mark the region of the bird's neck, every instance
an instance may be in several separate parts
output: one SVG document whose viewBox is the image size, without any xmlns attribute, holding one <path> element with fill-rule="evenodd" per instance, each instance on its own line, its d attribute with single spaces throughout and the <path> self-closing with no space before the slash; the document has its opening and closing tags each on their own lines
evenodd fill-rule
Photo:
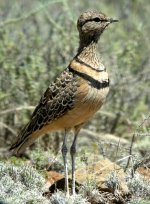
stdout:
<svg viewBox="0 0 150 204">
<path fill-rule="evenodd" d="M 80 44 L 78 49 L 78 53 L 77 55 L 78 59 L 89 65 L 94 68 L 99 69 L 101 63 L 100 63 L 97 53 L 97 41 L 99 40 L 89 40 L 91 39 L 86 40 L 85 38 L 81 39 L 80 40 Z"/>
</svg>

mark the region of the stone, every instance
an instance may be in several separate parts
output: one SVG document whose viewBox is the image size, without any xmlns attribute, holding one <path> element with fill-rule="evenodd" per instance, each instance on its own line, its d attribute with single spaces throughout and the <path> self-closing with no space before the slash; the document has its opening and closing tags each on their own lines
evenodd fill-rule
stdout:
<svg viewBox="0 0 150 204">
<path fill-rule="evenodd" d="M 95 183 L 95 187 L 101 191 L 104 191 L 112 193 L 118 193 L 121 195 L 127 195 L 129 192 L 125 179 L 126 175 L 121 167 L 107 159 L 103 160 L 101 160 L 97 162 L 90 165 L 87 165 L 85 169 L 80 169 L 76 170 L 75 174 L 76 180 L 76 191 L 77 193 L 80 186 L 85 184 L 88 180 L 89 183 L 90 181 Z M 64 175 L 56 172 L 54 171 L 49 171 L 48 173 L 47 171 L 48 179 L 49 190 L 52 194 L 53 193 L 58 189 L 60 190 L 64 190 L 65 184 Z M 69 188 L 71 188 L 71 180 L 69 177 Z"/>
<path fill-rule="evenodd" d="M 137 170 L 140 175 L 142 175 L 145 180 L 150 181 L 150 168 L 141 167 L 140 166 Z"/>
<path fill-rule="evenodd" d="M 112 162 L 107 159 L 104 160 L 102 160 L 88 166 L 87 165 L 85 169 L 82 169 L 76 170 L 75 174 L 76 176 L 76 182 L 83 185 L 88 181 L 94 181 L 96 185 L 97 188 L 101 191 L 115 192 L 117 189 L 122 195 L 128 194 L 129 191 L 126 183 L 125 180 L 126 175 L 123 170 L 120 166 Z"/>
<path fill-rule="evenodd" d="M 61 180 L 64 176 L 64 175 L 59 173 L 55 171 L 48 171 L 47 174 L 47 184 L 50 186 L 59 180 Z"/>
</svg>

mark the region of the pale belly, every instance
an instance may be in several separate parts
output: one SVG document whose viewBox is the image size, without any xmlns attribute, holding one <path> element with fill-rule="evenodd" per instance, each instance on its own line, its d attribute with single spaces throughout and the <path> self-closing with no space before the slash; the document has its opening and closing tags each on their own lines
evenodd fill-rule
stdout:
<svg viewBox="0 0 150 204">
<path fill-rule="evenodd" d="M 108 93 L 109 89 L 108 87 L 103 89 L 98 90 L 94 88 L 91 88 L 86 96 L 86 97 L 79 101 L 76 101 L 75 108 L 74 108 L 66 113 L 65 115 L 54 121 L 50 124 L 49 123 L 48 131 L 54 131 L 59 129 L 63 129 L 72 128 L 87 121 L 100 109 L 104 102 Z"/>
</svg>

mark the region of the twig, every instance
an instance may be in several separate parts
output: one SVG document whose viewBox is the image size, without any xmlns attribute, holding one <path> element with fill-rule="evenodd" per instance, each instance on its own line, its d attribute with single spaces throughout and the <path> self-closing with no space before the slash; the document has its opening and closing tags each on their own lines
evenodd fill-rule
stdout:
<svg viewBox="0 0 150 204">
<path fill-rule="evenodd" d="M 139 130 L 144 124 L 144 123 L 150 119 L 150 115 L 147 116 L 149 117 L 147 117 L 143 120 L 142 121 L 138 126 L 135 131 L 132 137 L 131 143 L 129 151 L 129 155 L 132 155 L 133 144 L 135 140 L 135 138 L 137 135 L 137 133 Z M 129 158 L 126 165 L 125 169 L 125 173 L 130 163 L 131 157 L 129 157 Z M 133 175 L 133 170 L 132 172 L 132 177 Z"/>
<path fill-rule="evenodd" d="M 102 144 L 100 143 L 102 142 L 99 142 L 100 150 L 101 155 L 102 154 L 104 159 L 106 159 L 106 155 Z"/>
<path fill-rule="evenodd" d="M 0 116 L 11 113 L 20 111 L 21 110 L 32 110 L 36 107 L 34 106 L 20 106 L 22 107 L 18 107 L 10 109 L 4 110 L 0 112 Z"/>
<path fill-rule="evenodd" d="M 131 144 L 129 150 L 129 155 L 132 155 L 132 152 L 133 144 L 135 140 L 135 134 L 136 136 L 135 132 L 132 137 Z M 125 173 L 130 163 L 131 157 L 129 157 L 125 168 Z"/>
<path fill-rule="evenodd" d="M 121 122 L 126 122 L 128 124 L 133 125 L 137 125 L 137 123 L 133 122 L 128 118 L 124 117 L 123 116 L 124 113 L 121 111 L 117 112 L 119 113 L 114 113 L 101 110 L 100 110 L 96 113 L 102 115 L 103 115 L 112 119 L 115 119 L 117 114 L 120 114 L 121 118 Z"/>
<path fill-rule="evenodd" d="M 55 1 L 50 1 L 47 3 L 37 8 L 26 14 L 25 14 L 19 18 L 10 19 L 6 21 L 1 23 L 0 26 L 0 28 L 6 26 L 10 24 L 12 24 L 25 20 L 30 17 L 36 14 L 44 9 L 48 6 L 53 3 L 63 2 L 63 0 L 53 0 Z"/>
<path fill-rule="evenodd" d="M 118 153 L 120 146 L 120 139 L 119 137 L 117 148 L 116 152 L 116 156 L 115 157 L 117 158 Z"/>
<path fill-rule="evenodd" d="M 85 136 L 92 140 L 101 141 L 102 141 L 102 140 L 107 142 L 108 141 L 112 141 L 118 145 L 118 140 L 121 146 L 121 144 L 124 145 L 129 145 L 129 144 L 128 140 L 124 139 L 125 138 L 120 138 L 112 134 L 96 133 L 94 132 L 83 128 L 80 133 L 82 136 L 87 135 Z"/>
<path fill-rule="evenodd" d="M 48 11 L 45 9 L 44 12 L 49 23 L 50 23 L 63 35 L 64 35 L 65 38 L 67 35 L 67 34 L 64 30 L 60 24 L 56 23 L 50 15 Z M 66 13 L 68 13 L 70 18 L 73 24 L 74 23 L 75 23 L 73 19 L 71 18 L 71 14 L 70 10 L 68 6 L 68 2 L 65 0 L 62 1 L 64 6 L 67 11 Z"/>
<path fill-rule="evenodd" d="M 13 135 L 17 136 L 16 130 L 15 132 L 11 127 L 10 127 L 4 123 L 0 122 L 0 128 L 3 127 L 6 129 L 8 129 Z"/>
<path fill-rule="evenodd" d="M 51 23 L 60 33 L 61 31 L 61 35 L 62 33 L 66 38 L 67 35 L 64 31 L 64 30 L 59 24 L 54 21 L 52 17 L 51 17 L 47 11 L 44 12 L 49 23 Z"/>
<path fill-rule="evenodd" d="M 119 162 L 130 158 L 132 156 L 130 155 L 127 156 L 117 160 L 116 163 L 120 163 Z"/>
<path fill-rule="evenodd" d="M 148 163 L 149 161 L 150 163 L 150 156 L 149 156 L 145 158 L 144 158 L 140 161 L 135 164 L 134 163 L 133 169 L 134 173 L 137 169 L 138 168 L 141 166 L 143 166 L 143 165 Z"/>
</svg>

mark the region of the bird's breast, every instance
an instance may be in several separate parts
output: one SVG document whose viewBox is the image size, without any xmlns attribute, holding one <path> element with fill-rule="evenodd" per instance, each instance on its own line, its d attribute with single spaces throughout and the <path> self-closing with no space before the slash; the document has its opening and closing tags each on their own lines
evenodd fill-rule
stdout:
<svg viewBox="0 0 150 204">
<path fill-rule="evenodd" d="M 109 91 L 109 82 L 108 75 L 105 72 L 104 77 L 100 76 L 100 78 L 99 80 L 97 76 L 95 79 L 94 77 L 92 81 L 84 81 L 83 82 L 81 78 L 81 84 L 80 88 L 78 90 L 78 96 L 77 100 L 78 106 L 80 106 L 81 110 L 82 108 L 89 112 L 89 114 L 94 114 L 103 104 Z M 105 76 L 107 75 L 107 77 Z"/>
<path fill-rule="evenodd" d="M 93 69 L 89 69 L 86 65 L 82 65 L 76 62 L 72 62 L 69 68 L 69 71 L 73 73 L 77 78 L 78 84 L 75 94 L 74 99 L 74 107 L 66 112 L 64 115 L 57 119 L 57 121 L 52 122 L 50 126 L 48 127 L 52 130 L 59 129 L 70 128 L 74 127 L 87 121 L 100 109 L 104 102 L 108 93 L 109 89 L 109 81 L 107 72 L 105 70 L 99 71 Z M 72 87 L 72 90 L 74 90 L 74 87 Z"/>
<path fill-rule="evenodd" d="M 98 111 L 104 102 L 109 91 L 109 81 L 108 74 L 105 69 L 98 69 L 100 70 L 91 67 L 85 64 L 82 64 L 74 60 L 70 65 L 72 73 L 73 72 L 78 76 L 79 84 L 79 86 L 76 93 L 76 97 L 75 102 L 76 100 L 74 112 L 78 112 L 83 121 L 85 118 L 85 121 L 89 118 L 97 111 Z"/>
</svg>

